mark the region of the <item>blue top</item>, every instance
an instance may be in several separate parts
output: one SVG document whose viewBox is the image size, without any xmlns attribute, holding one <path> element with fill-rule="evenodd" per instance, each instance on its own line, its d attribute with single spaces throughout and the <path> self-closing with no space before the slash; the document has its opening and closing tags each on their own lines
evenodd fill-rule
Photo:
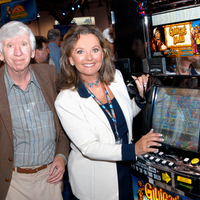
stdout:
<svg viewBox="0 0 200 200">
<path fill-rule="evenodd" d="M 48 47 L 50 51 L 50 56 L 53 60 L 54 62 L 58 73 L 60 73 L 60 65 L 61 51 L 60 47 L 58 47 L 55 43 L 51 42 L 48 44 Z"/>
<path fill-rule="evenodd" d="M 198 74 L 195 70 L 193 66 L 191 68 L 191 74 L 194 75 L 198 75 Z"/>
</svg>

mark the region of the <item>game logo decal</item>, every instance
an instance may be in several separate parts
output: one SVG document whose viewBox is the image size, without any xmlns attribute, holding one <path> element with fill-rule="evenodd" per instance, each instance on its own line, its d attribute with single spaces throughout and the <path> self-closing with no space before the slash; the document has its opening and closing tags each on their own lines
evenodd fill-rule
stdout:
<svg viewBox="0 0 200 200">
<path fill-rule="evenodd" d="M 2 24 L 4 24 L 10 21 L 15 20 L 25 22 L 32 21 L 37 19 L 37 9 L 35 0 L 23 0 L 21 1 L 14 1 L 10 3 L 2 4 L 1 7 L 1 12 Z"/>
<path fill-rule="evenodd" d="M 198 19 L 197 21 L 193 21 L 181 23 L 153 27 L 152 31 L 151 46 L 152 56 L 155 57 L 161 56 L 172 57 L 185 57 L 199 55 L 200 53 L 200 22 Z"/>
<path fill-rule="evenodd" d="M 191 23 L 186 23 L 182 24 L 170 25 L 164 26 L 165 36 L 166 45 L 169 47 L 181 47 L 183 46 L 188 47 L 186 46 L 191 47 L 192 43 L 192 39 L 191 30 Z"/>
<path fill-rule="evenodd" d="M 143 180 L 132 175 L 133 190 L 134 200 L 193 200 L 191 199 L 167 190 L 165 189 L 163 189 Z"/>
<path fill-rule="evenodd" d="M 10 15 L 10 19 L 12 20 L 16 20 L 21 18 L 25 18 L 29 15 L 28 14 L 25 9 L 22 5 L 16 5 L 12 10 L 11 14 Z"/>
</svg>

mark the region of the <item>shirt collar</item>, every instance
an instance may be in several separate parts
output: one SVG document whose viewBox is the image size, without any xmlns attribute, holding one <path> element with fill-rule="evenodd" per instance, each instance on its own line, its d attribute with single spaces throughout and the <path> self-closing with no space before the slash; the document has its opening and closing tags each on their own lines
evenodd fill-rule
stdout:
<svg viewBox="0 0 200 200">
<path fill-rule="evenodd" d="M 90 97 L 90 95 L 84 85 L 80 80 L 78 83 L 78 90 L 77 90 L 79 94 L 82 98 L 86 98 Z"/>
<path fill-rule="evenodd" d="M 5 72 L 4 76 L 6 81 L 6 85 L 8 93 L 9 94 L 13 86 L 17 86 L 16 85 L 8 73 L 7 69 L 7 65 L 5 65 Z M 33 71 L 29 65 L 30 74 L 30 78 L 29 85 L 31 82 L 35 84 L 35 86 L 39 88 L 40 90 L 41 88 L 37 80 Z"/>
<path fill-rule="evenodd" d="M 58 45 L 53 42 L 49 42 L 48 46 L 53 46 L 58 47 Z"/>
</svg>

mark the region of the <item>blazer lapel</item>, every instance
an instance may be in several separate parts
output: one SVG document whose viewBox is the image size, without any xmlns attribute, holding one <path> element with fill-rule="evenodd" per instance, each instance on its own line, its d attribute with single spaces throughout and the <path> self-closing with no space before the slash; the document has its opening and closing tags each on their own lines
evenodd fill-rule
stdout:
<svg viewBox="0 0 200 200">
<path fill-rule="evenodd" d="M 99 119 L 100 120 L 111 130 L 112 130 L 109 122 L 106 116 L 99 105 L 98 105 L 92 97 L 87 97 L 89 98 L 82 98 L 82 102 L 84 106 L 96 115 Z"/>
<path fill-rule="evenodd" d="M 120 106 L 125 117 L 129 132 L 133 129 L 132 128 L 129 111 L 127 106 L 126 103 L 128 103 L 126 99 L 124 98 L 123 97 L 122 93 L 119 87 L 119 84 L 118 84 L 114 82 L 109 86 L 116 99 Z M 111 127 L 109 122 L 107 118 L 102 110 L 98 104 L 94 101 L 92 97 L 87 97 L 89 98 L 81 98 L 84 105 L 85 106 L 95 114 L 100 120 L 104 122 L 107 127 L 111 130 Z M 83 91 L 82 89 L 82 91 L 81 94 Z"/>
<path fill-rule="evenodd" d="M 38 71 L 37 66 L 31 65 L 31 69 L 32 69 L 37 80 L 40 86 L 45 99 L 47 102 L 51 110 L 53 109 L 54 111 L 54 107 L 55 93 L 53 90 L 52 85 L 51 85 L 49 80 L 48 77 L 44 76 L 46 75 L 40 71 Z"/>
<path fill-rule="evenodd" d="M 127 105 L 125 104 L 129 103 L 124 97 L 124 96 L 121 91 L 119 87 L 119 84 L 117 84 L 114 82 L 109 86 L 117 101 L 120 106 L 125 118 L 125 119 L 128 127 L 129 133 L 131 129 L 132 131 L 132 126 L 130 122 L 131 122 L 130 117 L 129 111 Z"/>
<path fill-rule="evenodd" d="M 0 73 L 0 86 L 1 84 L 0 91 L 1 100 L 0 107 L 0 114 L 7 130 L 7 132 L 13 144 L 12 124 L 11 115 L 9 105 L 7 94 L 7 92 L 4 80 L 5 65 L 1 68 Z"/>
<path fill-rule="evenodd" d="M 59 127 L 58 123 L 59 123 L 56 111 L 54 106 L 54 102 L 56 98 L 56 92 L 54 90 L 54 86 L 49 79 L 41 70 L 38 70 L 38 66 L 36 65 L 31 65 L 31 69 L 32 69 L 38 82 L 40 86 L 44 97 L 48 105 L 54 116 L 54 120 L 56 129 L 56 132 L 59 133 Z M 59 137 L 59 134 L 57 134 L 57 141 Z M 53 81 L 56 81 L 56 77 L 55 80 Z M 57 73 L 56 70 L 55 73 Z M 41 67 L 40 65 L 39 67 Z"/>
</svg>

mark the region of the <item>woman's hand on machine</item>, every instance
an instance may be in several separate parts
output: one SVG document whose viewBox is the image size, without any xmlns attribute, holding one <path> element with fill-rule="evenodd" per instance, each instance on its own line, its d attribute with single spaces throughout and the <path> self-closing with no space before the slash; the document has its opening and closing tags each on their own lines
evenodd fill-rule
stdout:
<svg viewBox="0 0 200 200">
<path fill-rule="evenodd" d="M 142 98 L 144 98 L 144 95 L 146 91 L 148 82 L 149 75 L 147 74 L 148 75 L 143 75 L 138 77 L 134 76 L 131 77 L 134 79 L 134 80 L 137 86 L 139 93 Z"/>
<path fill-rule="evenodd" d="M 143 136 L 142 137 L 140 140 L 135 143 L 135 155 L 142 155 L 149 152 L 157 152 L 158 150 L 158 149 L 154 147 L 159 147 L 162 145 L 158 142 L 161 142 L 165 140 L 162 138 L 162 134 L 158 133 L 153 133 L 153 129 L 151 129 L 151 131 L 145 135 Z M 152 147 L 153 145 L 153 149 Z"/>
</svg>

